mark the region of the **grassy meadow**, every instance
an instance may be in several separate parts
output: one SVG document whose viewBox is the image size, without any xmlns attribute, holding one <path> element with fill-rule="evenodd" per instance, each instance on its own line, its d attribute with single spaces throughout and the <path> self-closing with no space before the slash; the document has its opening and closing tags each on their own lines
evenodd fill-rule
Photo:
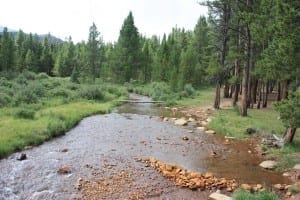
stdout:
<svg viewBox="0 0 300 200">
<path fill-rule="evenodd" d="M 127 94 L 127 88 L 98 81 L 92 84 L 79 84 L 73 83 L 67 78 L 57 78 L 49 77 L 45 74 L 36 74 L 29 72 L 25 72 L 13 78 L 0 78 L 0 159 L 14 152 L 20 150 L 29 145 L 38 145 L 51 138 L 65 134 L 67 130 L 73 127 L 83 118 L 93 114 L 109 113 L 118 103 L 114 100 L 126 98 Z"/>
</svg>

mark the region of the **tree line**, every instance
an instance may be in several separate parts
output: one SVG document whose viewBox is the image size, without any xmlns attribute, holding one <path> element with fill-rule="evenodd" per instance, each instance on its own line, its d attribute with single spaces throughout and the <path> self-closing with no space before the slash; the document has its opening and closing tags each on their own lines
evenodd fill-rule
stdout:
<svg viewBox="0 0 300 200">
<path fill-rule="evenodd" d="M 232 98 L 232 102 L 235 106 L 240 98 L 240 116 L 247 116 L 247 109 L 266 107 L 271 93 L 275 95 L 277 101 L 288 99 L 288 91 L 295 92 L 299 86 L 300 68 L 300 2 L 295 0 L 284 1 L 280 0 L 210 0 L 199 3 L 209 8 L 208 18 L 201 15 L 193 30 L 186 30 L 182 28 L 174 27 L 169 35 L 164 34 L 161 38 L 155 35 L 149 38 L 140 34 L 134 23 L 134 18 L 131 11 L 124 21 L 117 41 L 113 43 L 104 43 L 101 35 L 94 23 L 90 26 L 88 41 L 74 44 L 71 38 L 62 43 L 51 41 L 49 36 L 41 40 L 35 35 L 25 34 L 20 30 L 15 38 L 5 28 L 0 37 L 0 73 L 19 72 L 26 70 L 37 72 L 44 72 L 52 76 L 69 77 L 75 82 L 93 81 L 97 78 L 116 83 L 122 83 L 137 81 L 142 83 L 157 82 L 165 82 L 170 85 L 173 91 L 180 91 L 188 84 L 198 88 L 209 83 L 216 83 L 216 93 L 214 103 L 216 109 L 220 108 L 221 86 L 223 86 L 223 97 Z M 293 136 L 298 125 L 294 123 L 289 125 L 291 134 Z"/>
</svg>

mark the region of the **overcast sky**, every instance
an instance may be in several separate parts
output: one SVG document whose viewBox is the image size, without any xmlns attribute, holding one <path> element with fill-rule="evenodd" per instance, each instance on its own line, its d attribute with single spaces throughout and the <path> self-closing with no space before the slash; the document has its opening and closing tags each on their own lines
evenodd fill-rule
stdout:
<svg viewBox="0 0 300 200">
<path fill-rule="evenodd" d="M 169 33 L 173 27 L 177 26 L 192 30 L 201 14 L 205 16 L 208 10 L 197 3 L 200 0 L 0 0 L 1 5 L 0 18 L 0 25 L 15 29 L 21 29 L 25 32 L 30 32 L 42 34 L 50 33 L 63 39 L 71 35 L 74 41 L 78 42 L 83 40 L 87 40 L 89 28 L 94 21 L 105 42 L 112 41 L 116 41 L 123 22 L 130 10 L 134 13 L 135 24 L 141 34 L 149 36 L 155 34 L 160 36 L 164 33 Z"/>
</svg>

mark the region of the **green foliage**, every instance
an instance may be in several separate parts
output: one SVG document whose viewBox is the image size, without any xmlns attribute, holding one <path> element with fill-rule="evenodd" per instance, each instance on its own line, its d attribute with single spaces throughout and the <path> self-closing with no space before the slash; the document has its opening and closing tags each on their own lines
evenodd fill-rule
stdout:
<svg viewBox="0 0 300 200">
<path fill-rule="evenodd" d="M 116 75 L 117 75 L 116 80 L 123 83 L 128 82 L 132 79 L 137 79 L 140 68 L 139 61 L 141 58 L 141 49 L 140 40 L 139 36 L 138 31 L 134 23 L 134 19 L 131 11 L 124 21 L 124 22 L 120 31 L 120 36 L 119 34 L 118 42 L 116 46 L 117 64 L 115 67 Z"/>
<path fill-rule="evenodd" d="M 280 117 L 283 122 L 285 126 L 285 127 L 298 128 L 300 127 L 300 90 L 295 91 L 297 92 L 291 92 L 289 95 L 289 96 L 288 100 L 284 100 L 276 103 L 275 105 L 275 109 L 280 112 Z"/>
<path fill-rule="evenodd" d="M 0 92 L 0 108 L 3 107 L 8 106 L 9 105 L 11 101 L 11 97 L 5 93 Z"/>
<path fill-rule="evenodd" d="M 193 84 L 187 84 L 184 86 L 184 90 L 187 94 L 187 96 L 192 96 L 195 92 L 195 90 L 193 86 L 191 85 Z"/>
<path fill-rule="evenodd" d="M 112 107 L 118 105 L 113 101 L 118 98 L 123 98 L 128 95 L 126 89 L 117 85 L 108 84 L 101 82 L 92 85 L 84 84 L 75 84 L 68 79 L 48 77 L 46 74 L 33 75 L 37 78 L 33 79 L 25 75 L 20 75 L 16 78 L 11 80 L 4 78 L 0 78 L 0 159 L 17 150 L 21 150 L 25 145 L 36 145 L 40 144 L 44 141 L 63 134 L 79 122 L 84 117 L 98 113 L 106 113 L 111 111 Z M 21 78 L 26 81 L 26 85 L 18 83 Z M 40 79 L 36 77 L 44 76 Z"/>
<path fill-rule="evenodd" d="M 29 119 L 34 119 L 35 114 L 35 110 L 27 108 L 19 108 L 14 112 L 14 116 L 18 118 Z"/>
<path fill-rule="evenodd" d="M 46 73 L 42 72 L 42 73 L 37 74 L 36 78 L 40 80 L 43 79 L 48 79 L 49 77 Z"/>
<path fill-rule="evenodd" d="M 238 108 L 233 109 L 229 109 L 216 111 L 214 115 L 215 118 L 208 125 L 210 129 L 216 130 L 217 133 L 222 133 L 228 136 L 232 136 L 238 138 L 246 138 L 245 130 L 250 127 L 251 128 L 255 128 L 259 130 L 263 133 L 270 133 L 274 132 L 280 136 L 285 129 L 282 123 L 277 119 L 278 113 L 272 110 L 257 110 L 253 109 L 249 110 L 248 117 L 244 118 L 240 117 Z"/>
<path fill-rule="evenodd" d="M 252 193 L 248 191 L 244 190 L 239 190 L 233 194 L 233 199 L 236 200 L 269 200 L 279 200 L 280 198 L 278 197 L 276 193 L 270 191 L 256 192 Z"/>
<path fill-rule="evenodd" d="M 104 93 L 102 92 L 100 87 L 95 85 L 90 85 L 92 86 L 85 87 L 80 89 L 79 93 L 80 97 L 85 98 L 83 99 L 94 100 L 103 100 L 104 98 Z"/>
</svg>

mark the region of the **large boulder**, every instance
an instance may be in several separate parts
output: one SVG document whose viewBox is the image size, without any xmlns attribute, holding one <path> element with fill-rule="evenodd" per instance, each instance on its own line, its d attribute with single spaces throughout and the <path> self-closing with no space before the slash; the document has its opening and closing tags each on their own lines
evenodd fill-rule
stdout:
<svg viewBox="0 0 300 200">
<path fill-rule="evenodd" d="M 259 164 L 259 166 L 265 169 L 274 169 L 276 167 L 277 163 L 277 162 L 269 160 L 265 161 L 263 161 L 263 162 Z"/>
</svg>

